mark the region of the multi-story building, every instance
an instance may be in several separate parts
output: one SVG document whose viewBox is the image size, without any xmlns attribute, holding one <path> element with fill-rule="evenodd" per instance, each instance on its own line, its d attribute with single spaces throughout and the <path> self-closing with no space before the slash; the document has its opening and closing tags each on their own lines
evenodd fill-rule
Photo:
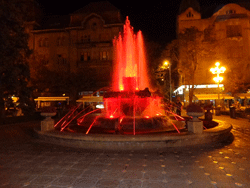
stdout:
<svg viewBox="0 0 250 188">
<path fill-rule="evenodd" d="M 231 77 L 239 68 L 239 75 L 241 70 L 250 70 L 250 3 L 245 2 L 239 3 L 232 3 L 223 5 L 207 7 L 200 7 L 198 0 L 182 0 L 179 11 L 179 14 L 177 18 L 177 35 L 187 28 L 196 27 L 199 31 L 203 32 L 203 36 L 202 45 L 206 47 L 206 43 L 212 36 L 216 41 L 216 52 L 214 52 L 214 56 L 197 56 L 198 63 L 197 70 L 195 74 L 195 84 L 210 84 L 215 82 L 212 79 L 213 76 L 209 70 L 212 66 L 213 68 L 216 61 L 220 61 L 221 64 L 227 68 L 226 72 L 231 74 Z M 183 77 L 180 81 L 180 85 L 191 84 Z M 247 82 L 250 83 L 250 78 L 248 74 Z M 207 48 L 212 47 L 207 44 Z M 182 51 L 180 51 L 180 56 L 181 58 Z"/>
<path fill-rule="evenodd" d="M 107 1 L 103 1 L 101 2 L 93 2 L 78 10 L 69 15 L 59 16 L 51 16 L 44 18 L 40 25 L 35 25 L 34 23 L 27 25 L 27 30 L 30 34 L 29 45 L 34 51 L 36 58 L 40 60 L 44 66 L 48 67 L 49 70 L 54 71 L 66 72 L 64 74 L 75 73 L 85 73 L 96 78 L 100 86 L 107 86 L 110 81 L 112 69 L 113 51 L 113 39 L 122 31 L 123 21 L 119 10 L 113 5 Z"/>
</svg>

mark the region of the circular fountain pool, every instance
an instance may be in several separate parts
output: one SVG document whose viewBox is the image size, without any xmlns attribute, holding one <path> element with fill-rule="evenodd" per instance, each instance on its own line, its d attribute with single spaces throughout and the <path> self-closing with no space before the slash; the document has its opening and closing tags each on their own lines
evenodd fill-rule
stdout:
<svg viewBox="0 0 250 188">
<path fill-rule="evenodd" d="M 203 134 L 193 134 L 186 131 L 180 131 L 185 129 L 185 119 L 175 114 L 170 110 L 163 108 L 162 96 L 149 90 L 150 86 L 147 73 L 147 67 L 141 31 L 134 35 L 133 29 L 127 17 L 124 27 L 124 32 L 114 39 L 114 52 L 115 56 L 112 86 L 110 91 L 106 92 L 103 97 L 104 109 L 98 114 L 98 109 L 88 111 L 85 109 L 80 110 L 80 105 L 74 108 L 59 121 L 55 125 L 55 130 L 45 132 L 37 131 L 38 135 L 46 141 L 51 143 L 84 148 L 87 149 L 110 149 L 114 150 L 157 149 L 169 147 L 193 145 L 213 142 L 227 139 L 231 129 L 231 125 L 221 122 L 217 126 L 210 129 L 206 129 Z"/>
<path fill-rule="evenodd" d="M 145 134 L 165 132 L 176 132 L 185 129 L 185 120 L 176 118 L 173 116 L 168 116 L 146 117 L 138 117 L 140 116 L 132 117 L 112 118 L 108 118 L 100 114 L 93 114 L 84 118 L 84 121 L 80 121 L 69 124 L 64 131 L 70 132 L 90 134 L 123 134 L 125 135 L 130 134 L 134 134 L 134 129 L 136 135 L 141 134 Z"/>
</svg>

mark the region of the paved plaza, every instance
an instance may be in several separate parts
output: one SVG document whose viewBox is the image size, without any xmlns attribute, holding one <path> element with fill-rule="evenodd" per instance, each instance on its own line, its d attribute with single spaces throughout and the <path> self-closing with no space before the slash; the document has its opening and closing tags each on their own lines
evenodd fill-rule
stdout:
<svg viewBox="0 0 250 188">
<path fill-rule="evenodd" d="M 42 143 L 37 139 L 32 136 L 34 126 L 38 126 L 40 122 L 34 122 L 12 125 L 4 125 L 0 126 L 0 187 L 7 188 L 19 188 L 23 187 L 32 188 L 48 187 L 55 188 L 86 188 L 90 187 L 101 188 L 137 188 L 141 187 L 154 188 L 185 188 L 189 187 L 196 188 L 213 188 L 250 187 L 250 123 L 248 120 L 239 118 L 235 119 L 222 115 L 213 118 L 226 121 L 233 125 L 232 133 L 235 139 L 224 143 L 199 147 L 171 148 L 163 150 L 149 151 L 110 152 L 106 151 L 93 151 L 59 146 Z"/>
</svg>

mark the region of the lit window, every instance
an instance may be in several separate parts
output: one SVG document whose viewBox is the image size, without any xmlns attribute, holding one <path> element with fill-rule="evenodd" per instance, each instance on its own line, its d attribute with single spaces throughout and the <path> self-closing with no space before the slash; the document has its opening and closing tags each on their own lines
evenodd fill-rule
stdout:
<svg viewBox="0 0 250 188">
<path fill-rule="evenodd" d="M 105 51 L 101 52 L 100 53 L 100 60 L 109 60 L 109 52 Z"/>
<path fill-rule="evenodd" d="M 80 61 L 90 61 L 91 57 L 90 59 L 90 53 L 88 52 L 82 52 L 80 56 Z"/>
<path fill-rule="evenodd" d="M 236 12 L 236 10 L 228 10 L 227 9 L 226 14 L 235 14 Z"/>
</svg>

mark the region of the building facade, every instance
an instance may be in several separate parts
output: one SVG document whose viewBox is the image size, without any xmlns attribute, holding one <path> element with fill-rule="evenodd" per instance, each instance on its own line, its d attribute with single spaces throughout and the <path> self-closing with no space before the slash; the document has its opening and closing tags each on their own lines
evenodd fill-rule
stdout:
<svg viewBox="0 0 250 188">
<path fill-rule="evenodd" d="M 29 44 L 30 48 L 34 50 L 34 56 L 45 66 L 52 71 L 62 72 L 66 74 L 74 73 L 81 74 L 87 74 L 96 78 L 98 83 L 100 83 L 100 87 L 109 85 L 112 70 L 113 50 L 113 39 L 122 31 L 123 25 L 123 20 L 118 9 L 110 3 L 106 1 L 102 2 L 93 2 L 78 10 L 69 15 L 61 16 L 51 16 L 44 18 L 40 24 L 30 23 L 26 28 L 30 35 Z"/>
<path fill-rule="evenodd" d="M 213 68 L 216 61 L 218 61 L 227 68 L 227 78 L 230 79 L 234 73 L 241 74 L 245 78 L 244 82 L 250 83 L 250 76 L 245 74 L 245 73 L 250 71 L 250 2 L 234 3 L 223 5 L 202 8 L 197 0 L 183 0 L 180 5 L 179 14 L 177 18 L 177 36 L 187 28 L 195 27 L 202 32 L 202 45 L 206 48 L 212 48 L 207 42 L 212 38 L 216 41 L 215 49 L 210 50 L 214 50 L 214 55 L 197 56 L 197 70 L 195 74 L 195 84 L 210 84 L 214 83 L 213 76 L 209 70 L 212 66 Z M 187 82 L 183 76 L 180 80 L 180 85 L 192 84 Z M 180 49 L 180 57 L 183 55 Z M 245 70 L 244 74 L 242 70 Z"/>
</svg>

